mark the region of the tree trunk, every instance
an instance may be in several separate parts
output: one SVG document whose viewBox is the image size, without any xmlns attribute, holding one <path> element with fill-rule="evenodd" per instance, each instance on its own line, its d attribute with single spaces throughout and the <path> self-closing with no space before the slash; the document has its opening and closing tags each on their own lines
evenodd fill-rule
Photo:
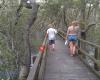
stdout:
<svg viewBox="0 0 100 80">
<path fill-rule="evenodd" d="M 21 68 L 19 76 L 19 80 L 26 80 L 26 79 L 28 75 L 27 72 L 28 74 L 28 70 L 26 66 L 24 65 L 22 66 L 21 67 Z"/>
<path fill-rule="evenodd" d="M 68 25 L 66 21 L 66 16 L 65 7 L 64 5 L 63 12 L 63 19 L 65 26 L 69 26 Z"/>
<path fill-rule="evenodd" d="M 25 53 L 24 57 L 25 57 L 23 61 L 23 64 L 22 64 L 20 73 L 19 78 L 21 80 L 25 80 L 27 77 L 30 69 L 31 59 L 31 52 L 30 39 L 30 30 L 32 26 L 33 22 L 34 23 L 37 16 L 38 7 L 40 7 L 35 3 L 36 2 L 32 3 L 32 14 L 29 19 L 27 25 L 25 26 L 24 37 L 24 46 L 22 47 L 25 47 Z M 23 67 L 23 65 L 24 65 L 24 66 Z"/>
<path fill-rule="evenodd" d="M 81 28 L 84 29 L 85 29 L 85 23 L 86 25 L 85 18 L 86 18 L 85 13 L 86 4 L 85 0 L 81 0 Z"/>
</svg>

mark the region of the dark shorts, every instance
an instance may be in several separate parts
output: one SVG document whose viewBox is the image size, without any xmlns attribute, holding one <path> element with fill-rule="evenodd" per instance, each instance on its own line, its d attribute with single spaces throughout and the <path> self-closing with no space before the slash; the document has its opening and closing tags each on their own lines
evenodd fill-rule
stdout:
<svg viewBox="0 0 100 80">
<path fill-rule="evenodd" d="M 49 40 L 49 45 L 55 44 L 55 40 Z"/>
<path fill-rule="evenodd" d="M 71 41 L 77 41 L 77 36 L 75 35 L 68 35 L 68 40 Z"/>
</svg>

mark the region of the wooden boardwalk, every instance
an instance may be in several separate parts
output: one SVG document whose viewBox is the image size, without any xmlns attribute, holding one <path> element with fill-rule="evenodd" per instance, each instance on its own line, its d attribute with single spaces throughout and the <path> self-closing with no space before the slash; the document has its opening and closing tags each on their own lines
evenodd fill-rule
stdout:
<svg viewBox="0 0 100 80">
<path fill-rule="evenodd" d="M 64 41 L 58 38 L 57 37 L 56 44 L 56 50 L 54 51 L 48 52 L 46 67 L 45 71 L 44 80 L 100 80 L 100 79 L 99 79 L 85 66 L 80 60 L 77 56 L 71 57 L 67 51 L 68 51 L 65 45 L 64 46 Z"/>
</svg>

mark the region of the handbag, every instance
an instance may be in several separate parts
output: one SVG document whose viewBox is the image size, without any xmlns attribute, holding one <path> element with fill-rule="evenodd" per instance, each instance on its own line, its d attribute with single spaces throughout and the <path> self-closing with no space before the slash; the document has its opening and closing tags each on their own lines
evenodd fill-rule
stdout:
<svg viewBox="0 0 100 80">
<path fill-rule="evenodd" d="M 67 39 L 66 41 L 65 39 L 65 45 L 69 44 L 68 43 Z"/>
</svg>

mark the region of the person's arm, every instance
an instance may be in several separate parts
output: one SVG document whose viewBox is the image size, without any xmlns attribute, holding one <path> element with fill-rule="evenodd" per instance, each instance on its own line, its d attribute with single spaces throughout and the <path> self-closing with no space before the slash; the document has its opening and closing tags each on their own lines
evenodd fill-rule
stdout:
<svg viewBox="0 0 100 80">
<path fill-rule="evenodd" d="M 48 37 L 48 29 L 46 32 L 46 37 Z"/>
<path fill-rule="evenodd" d="M 65 39 L 67 39 L 69 33 L 69 29 L 68 27 L 67 33 Z"/>
<path fill-rule="evenodd" d="M 57 34 L 57 30 L 55 28 L 55 34 Z"/>
</svg>

